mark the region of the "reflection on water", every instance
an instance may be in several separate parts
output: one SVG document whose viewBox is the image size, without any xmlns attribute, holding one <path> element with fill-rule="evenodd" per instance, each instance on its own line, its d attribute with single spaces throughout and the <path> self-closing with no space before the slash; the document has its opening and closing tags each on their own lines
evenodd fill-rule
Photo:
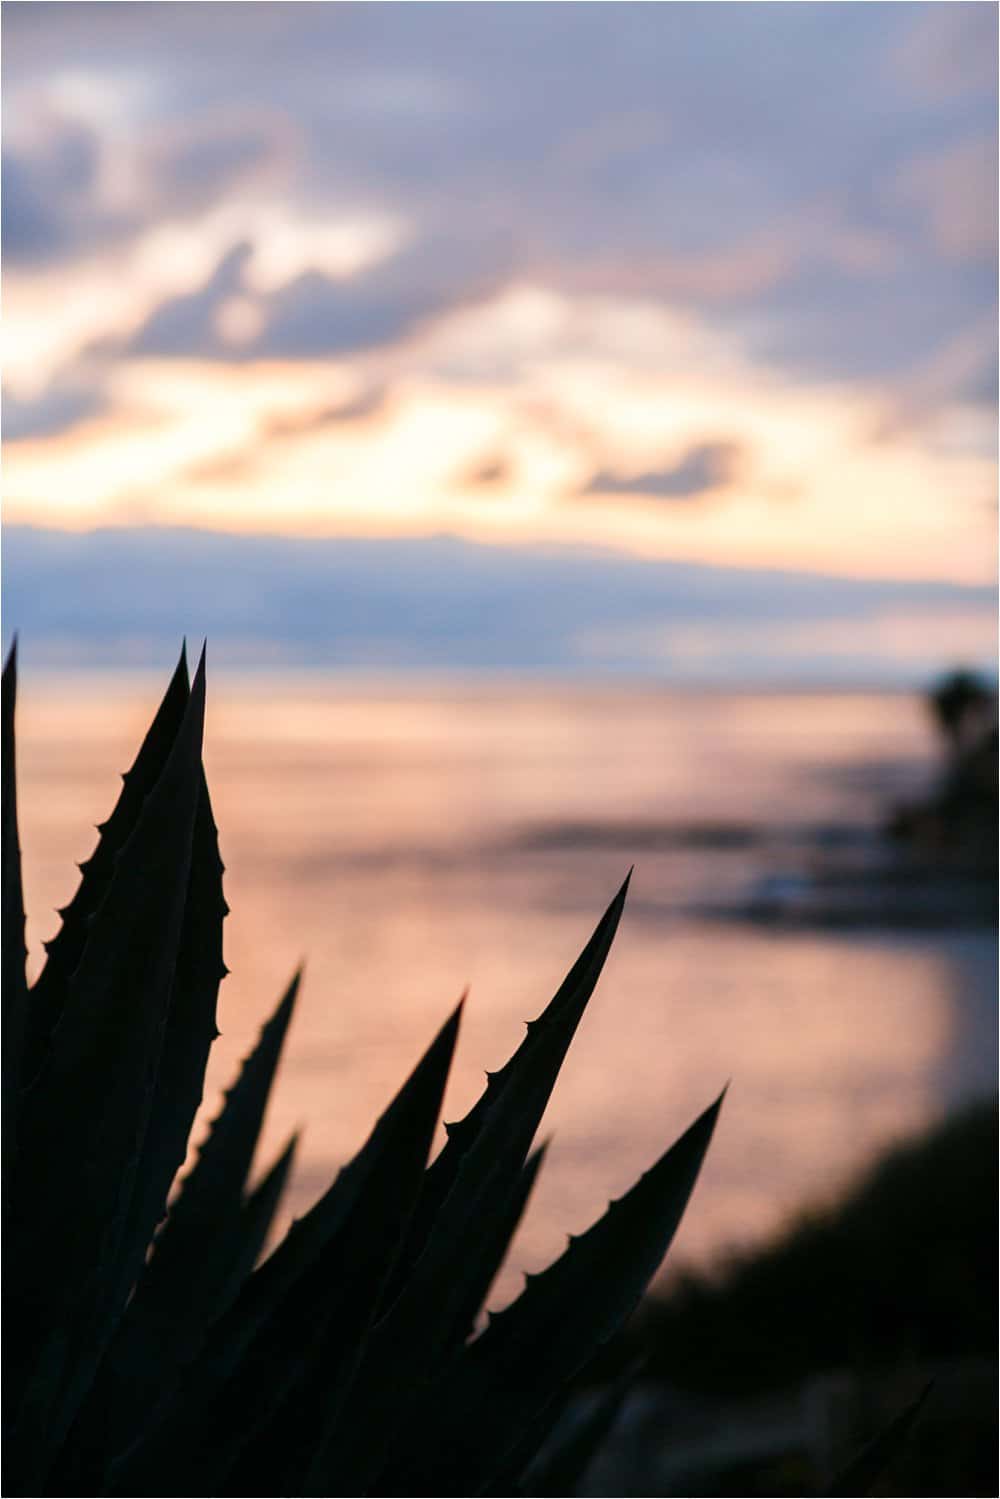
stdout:
<svg viewBox="0 0 1000 1499">
<path fill-rule="evenodd" d="M 297 1125 L 306 1128 L 289 1209 L 300 1212 L 358 1143 L 467 983 L 471 994 L 446 1112 L 461 1114 L 557 986 L 629 865 L 628 828 L 634 824 L 637 870 L 619 939 L 567 1063 L 543 1130 L 555 1139 L 513 1262 L 537 1269 L 643 1170 L 731 1076 L 732 1087 L 700 1189 L 678 1239 L 680 1257 L 701 1258 L 762 1235 L 803 1203 L 829 1193 L 882 1146 L 995 1083 L 995 958 L 990 934 L 782 933 L 693 915 L 761 874 L 755 839 L 725 833 L 746 826 L 872 824 L 890 788 L 911 789 L 925 777 L 935 748 L 919 702 L 892 696 L 673 695 L 652 689 L 381 688 L 314 678 L 280 686 L 261 681 L 212 683 L 205 754 L 227 873 L 226 957 L 233 971 L 221 990 L 221 1031 L 210 1073 L 210 1105 L 300 957 L 307 957 L 306 983 L 266 1131 L 269 1157 Z M 156 702 L 155 684 L 101 679 L 88 683 L 24 682 L 19 713 L 22 840 L 33 964 L 76 880 L 72 860 L 85 857 Z M 552 829 L 614 824 L 616 837 L 581 848 Z M 671 825 L 715 829 L 718 836 L 643 842 L 642 829 Z"/>
</svg>

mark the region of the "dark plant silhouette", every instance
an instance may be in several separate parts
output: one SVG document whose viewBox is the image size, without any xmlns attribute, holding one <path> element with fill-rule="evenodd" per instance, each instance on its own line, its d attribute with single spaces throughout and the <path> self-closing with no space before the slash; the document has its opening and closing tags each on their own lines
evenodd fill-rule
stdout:
<svg viewBox="0 0 1000 1499">
<path fill-rule="evenodd" d="M 475 1494 L 566 1491 L 600 1433 L 556 1446 L 549 1476 L 536 1457 L 558 1420 L 570 1380 L 631 1313 L 669 1245 L 698 1174 L 722 1100 L 715 1102 L 645 1175 L 478 1336 L 471 1333 L 521 1215 L 542 1157 L 531 1144 L 567 1049 L 602 968 L 624 906 L 627 879 L 554 998 L 428 1167 L 427 1162 L 462 1010 L 452 1014 L 352 1161 L 270 1255 L 257 1265 L 294 1152 L 293 1139 L 252 1190 L 246 1182 L 295 999 L 295 978 L 230 1089 L 192 1168 L 166 1207 L 200 1100 L 222 974 L 223 872 L 201 754 L 205 691 L 204 655 L 190 686 L 184 654 L 125 782 L 34 985 L 27 986 L 14 764 L 15 654 L 3 675 L 3 805 L 4 1185 L 7 1211 L 5 1428 L 6 1492 L 33 1495 Z M 531 1490 L 518 1487 L 532 1463 Z"/>
<path fill-rule="evenodd" d="M 891 834 L 917 851 L 952 868 L 964 868 L 995 881 L 997 869 L 998 757 L 997 694 L 984 680 L 965 670 L 956 670 L 939 681 L 928 694 L 928 706 L 945 743 L 947 758 L 939 777 L 928 795 L 895 808 L 887 824 Z"/>
<path fill-rule="evenodd" d="M 935 722 L 955 747 L 960 747 L 970 728 L 975 733 L 982 719 L 988 716 L 994 704 L 994 696 L 981 678 L 967 669 L 957 669 L 939 680 L 929 691 L 928 700 Z"/>
<path fill-rule="evenodd" d="M 966 1359 L 988 1359 L 994 1355 L 997 1289 L 995 1256 L 998 1160 L 997 1100 L 981 1100 L 881 1157 L 842 1198 L 805 1212 L 768 1245 L 733 1255 L 710 1274 L 689 1271 L 676 1278 L 669 1296 L 649 1296 L 622 1343 L 639 1337 L 647 1353 L 647 1377 L 726 1398 L 749 1397 L 792 1387 L 816 1369 L 893 1369 L 916 1363 L 927 1369 Z"/>
</svg>

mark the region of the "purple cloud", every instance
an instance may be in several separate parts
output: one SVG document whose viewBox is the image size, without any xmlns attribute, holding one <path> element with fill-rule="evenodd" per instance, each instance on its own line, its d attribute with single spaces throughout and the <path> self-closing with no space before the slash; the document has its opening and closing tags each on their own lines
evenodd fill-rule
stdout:
<svg viewBox="0 0 1000 1499">
<path fill-rule="evenodd" d="M 688 450 L 677 463 L 665 468 L 627 476 L 603 470 L 596 472 L 580 493 L 584 495 L 617 495 L 638 496 L 667 501 L 690 501 L 699 499 L 731 483 L 742 467 L 746 453 L 740 444 L 721 440 L 696 445 Z"/>
</svg>

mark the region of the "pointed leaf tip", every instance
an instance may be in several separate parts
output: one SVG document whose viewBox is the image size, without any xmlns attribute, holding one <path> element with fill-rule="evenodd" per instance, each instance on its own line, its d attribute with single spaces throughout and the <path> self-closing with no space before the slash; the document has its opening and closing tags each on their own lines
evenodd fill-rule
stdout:
<svg viewBox="0 0 1000 1499">
<path fill-rule="evenodd" d="M 293 973 L 278 1007 L 276 1014 L 290 1012 L 295 1005 L 303 977 L 304 968 L 300 965 Z"/>
<path fill-rule="evenodd" d="M 204 650 L 199 658 L 195 672 L 191 682 L 191 695 L 189 710 L 194 707 L 196 711 L 204 712 L 204 704 L 206 689 L 206 660 Z"/>
<path fill-rule="evenodd" d="M 182 641 L 178 658 L 172 676 L 172 681 L 181 681 L 190 689 L 190 678 L 186 637 Z"/>
<path fill-rule="evenodd" d="M 464 994 L 440 1028 L 434 1041 L 428 1051 L 428 1056 L 442 1048 L 446 1050 L 450 1056 L 454 1049 L 464 1010 L 465 1000 Z"/>
</svg>

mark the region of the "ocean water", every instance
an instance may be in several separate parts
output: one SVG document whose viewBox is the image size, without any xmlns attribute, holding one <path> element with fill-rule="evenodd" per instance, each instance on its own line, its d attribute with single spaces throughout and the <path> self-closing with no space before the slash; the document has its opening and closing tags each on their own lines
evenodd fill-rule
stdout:
<svg viewBox="0 0 1000 1499">
<path fill-rule="evenodd" d="M 470 994 L 444 1114 L 461 1115 L 553 993 L 631 864 L 637 868 L 618 940 L 569 1056 L 541 1131 L 553 1143 L 495 1302 L 518 1288 L 517 1269 L 538 1270 L 634 1180 L 731 1078 L 731 1087 L 708 1161 L 668 1264 L 709 1263 L 766 1236 L 797 1212 L 838 1192 L 880 1149 L 996 1086 L 996 940 L 988 931 L 773 926 L 743 918 L 748 895 L 800 880 L 820 848 L 870 837 L 890 801 L 929 782 L 938 750 L 921 702 L 901 695 L 673 693 L 655 688 L 508 683 L 407 684 L 315 676 L 211 680 L 205 754 L 232 912 L 226 924 L 227 978 L 201 1127 L 299 960 L 305 962 L 305 983 L 266 1126 L 262 1167 L 297 1127 L 304 1131 L 285 1214 L 300 1213 L 356 1148 L 464 989 Z M 18 716 L 20 804 L 31 971 L 88 854 L 165 683 L 108 675 L 66 682 L 49 676 L 23 682 Z"/>
</svg>

